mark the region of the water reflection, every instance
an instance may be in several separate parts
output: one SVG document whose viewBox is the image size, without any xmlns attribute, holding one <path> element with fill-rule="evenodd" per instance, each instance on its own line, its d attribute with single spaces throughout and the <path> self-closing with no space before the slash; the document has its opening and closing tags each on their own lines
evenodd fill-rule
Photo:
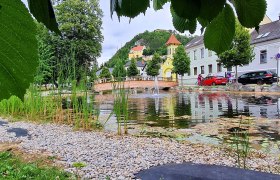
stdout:
<svg viewBox="0 0 280 180">
<path fill-rule="evenodd" d="M 273 121 L 280 117 L 279 112 L 280 96 L 272 96 L 248 95 L 221 93 L 196 93 L 192 92 L 186 93 L 167 93 L 161 92 L 159 95 L 135 93 L 129 96 L 129 126 L 132 130 L 133 127 L 145 125 L 155 128 L 174 129 L 184 130 L 189 129 L 197 129 L 197 125 L 203 125 L 203 123 L 210 123 L 206 125 L 207 128 L 211 124 L 213 125 L 215 120 L 220 119 L 224 120 L 220 123 L 216 123 L 210 131 L 211 131 L 222 123 L 225 128 L 231 123 L 229 120 L 235 120 L 235 117 L 242 115 L 255 117 L 253 130 L 250 134 L 252 137 L 253 144 L 256 149 L 275 146 L 273 152 L 277 150 L 276 146 L 280 145 L 279 121 Z M 96 104 L 100 110 L 100 116 L 104 115 L 108 116 L 111 112 L 113 108 L 113 97 L 111 94 L 101 95 L 97 95 L 96 100 L 97 100 Z M 216 135 L 212 134 L 212 138 L 208 136 L 201 139 L 207 140 L 211 139 L 217 143 L 218 142 L 226 141 L 227 136 L 223 137 L 220 137 L 220 135 L 229 131 L 227 129 L 223 129 L 222 132 L 217 132 Z M 116 128 L 116 120 L 113 118 L 106 124 L 105 129 L 110 130 Z M 188 137 L 191 139 L 200 139 L 201 135 L 198 135 L 194 137 Z"/>
<path fill-rule="evenodd" d="M 207 123 L 216 118 L 221 117 L 232 118 L 240 115 L 251 116 L 259 118 L 279 118 L 279 96 L 256 96 L 240 95 L 221 93 L 186 93 L 164 94 L 159 95 L 147 94 L 136 94 L 129 96 L 129 118 L 131 123 L 143 124 L 147 124 L 150 126 L 164 127 L 187 128 L 191 127 L 199 123 Z M 98 103 L 99 108 L 101 112 L 105 110 L 107 111 L 112 109 L 113 100 L 109 98 L 108 99 Z"/>
</svg>

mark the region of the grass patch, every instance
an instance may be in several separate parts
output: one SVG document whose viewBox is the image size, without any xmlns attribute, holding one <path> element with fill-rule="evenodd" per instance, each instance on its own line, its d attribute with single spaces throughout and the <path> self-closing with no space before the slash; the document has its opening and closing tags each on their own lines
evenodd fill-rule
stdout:
<svg viewBox="0 0 280 180">
<path fill-rule="evenodd" d="M 54 180 L 75 179 L 75 176 L 69 173 L 65 172 L 61 170 L 56 167 L 46 166 L 39 166 L 37 162 L 25 162 L 19 157 L 13 154 L 12 152 L 8 151 L 3 151 L 1 152 L 0 153 L 0 179 L 13 180 L 28 180 L 26 179 Z"/>
</svg>

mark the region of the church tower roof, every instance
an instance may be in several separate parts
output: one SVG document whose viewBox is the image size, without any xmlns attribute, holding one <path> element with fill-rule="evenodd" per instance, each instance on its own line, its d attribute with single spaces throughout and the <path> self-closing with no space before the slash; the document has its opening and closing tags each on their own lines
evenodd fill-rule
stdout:
<svg viewBox="0 0 280 180">
<path fill-rule="evenodd" d="M 172 34 L 171 35 L 169 39 L 166 43 L 167 47 L 169 45 L 181 45 L 181 44 L 175 36 L 176 35 Z"/>
</svg>

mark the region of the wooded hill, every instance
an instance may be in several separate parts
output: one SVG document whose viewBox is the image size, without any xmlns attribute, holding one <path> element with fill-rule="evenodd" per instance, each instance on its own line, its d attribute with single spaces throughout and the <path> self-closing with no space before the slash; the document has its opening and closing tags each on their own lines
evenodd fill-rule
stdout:
<svg viewBox="0 0 280 180">
<path fill-rule="evenodd" d="M 167 51 L 167 48 L 165 44 L 170 36 L 172 32 L 162 30 L 158 30 L 152 32 L 146 31 L 137 35 L 131 40 L 128 42 L 112 56 L 112 58 L 107 62 L 106 63 L 108 67 L 113 67 L 119 59 L 120 60 L 121 60 L 125 62 L 128 61 L 128 54 L 131 48 L 139 41 L 140 45 L 145 45 L 147 49 L 144 52 L 145 55 L 151 55 L 155 53 L 153 52 L 157 52 L 161 55 L 166 55 Z M 189 37 L 178 34 L 175 33 L 176 38 L 184 45 L 185 45 L 194 37 Z"/>
</svg>

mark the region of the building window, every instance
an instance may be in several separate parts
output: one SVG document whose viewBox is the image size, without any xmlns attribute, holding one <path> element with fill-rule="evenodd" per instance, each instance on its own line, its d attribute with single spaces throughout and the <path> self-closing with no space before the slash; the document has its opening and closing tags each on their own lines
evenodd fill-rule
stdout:
<svg viewBox="0 0 280 180">
<path fill-rule="evenodd" d="M 201 51 L 201 59 L 205 58 L 204 57 L 204 48 L 202 48 Z"/>
<path fill-rule="evenodd" d="M 217 72 L 222 72 L 222 67 L 221 63 L 218 63 L 217 66 Z"/>
<path fill-rule="evenodd" d="M 208 50 L 208 57 L 211 57 L 212 55 L 212 51 L 210 50 Z"/>
<path fill-rule="evenodd" d="M 197 75 L 197 67 L 194 67 L 194 75 Z"/>
<path fill-rule="evenodd" d="M 211 73 L 212 73 L 212 64 L 208 65 L 208 72 Z"/>
<path fill-rule="evenodd" d="M 262 64 L 267 63 L 267 50 L 264 50 L 260 51 L 260 63 Z"/>
<path fill-rule="evenodd" d="M 201 66 L 201 74 L 204 74 L 204 66 Z"/>
<path fill-rule="evenodd" d="M 197 60 L 196 51 L 195 49 L 194 52 L 194 60 Z"/>
</svg>

